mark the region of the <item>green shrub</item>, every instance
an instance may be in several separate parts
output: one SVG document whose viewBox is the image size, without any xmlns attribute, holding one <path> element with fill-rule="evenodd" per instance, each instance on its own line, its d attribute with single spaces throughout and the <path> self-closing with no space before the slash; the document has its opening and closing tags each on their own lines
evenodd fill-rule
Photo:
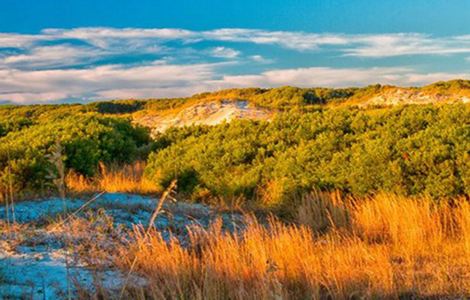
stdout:
<svg viewBox="0 0 470 300">
<path fill-rule="evenodd" d="M 470 106 L 461 104 L 441 106 L 410 106 L 379 110 L 341 109 L 321 109 L 311 113 L 289 112 L 280 114 L 271 122 L 241 120 L 212 127 L 196 127 L 173 129 L 157 138 L 158 149 L 150 155 L 146 175 L 164 187 L 174 176 L 180 179 L 179 188 L 191 195 L 207 189 L 212 195 L 229 198 L 239 196 L 260 201 L 270 206 L 283 205 L 297 195 L 315 188 L 323 190 L 338 190 L 355 195 L 361 196 L 381 191 L 387 191 L 407 195 L 427 194 L 436 197 L 447 197 L 465 194 L 469 191 L 470 121 Z"/>
<path fill-rule="evenodd" d="M 127 119 L 107 118 L 92 114 L 79 114 L 72 116 L 66 116 L 60 119 L 44 120 L 21 130 L 13 131 L 0 139 L 0 175 L 5 185 L 10 168 L 14 184 L 18 190 L 34 190 L 47 188 L 51 182 L 49 174 L 54 171 L 54 166 L 49 162 L 47 157 L 51 152 L 56 143 L 60 143 L 63 147 L 66 167 L 88 176 L 93 175 L 100 161 L 106 163 L 118 163 L 131 162 L 137 158 L 138 148 L 150 142 L 147 129 L 133 127 Z"/>
</svg>

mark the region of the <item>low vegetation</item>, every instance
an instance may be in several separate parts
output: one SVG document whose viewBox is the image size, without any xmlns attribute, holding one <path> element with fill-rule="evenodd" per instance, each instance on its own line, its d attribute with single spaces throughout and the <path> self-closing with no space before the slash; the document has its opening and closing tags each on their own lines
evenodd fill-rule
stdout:
<svg viewBox="0 0 470 300">
<path fill-rule="evenodd" d="M 118 204 L 123 213 L 104 205 L 86 218 L 78 206 L 79 213 L 66 216 L 61 210 L 63 220 L 52 226 L 65 236 L 86 236 L 87 244 L 76 243 L 65 251 L 67 272 L 69 251 L 80 261 L 97 269 L 112 268 L 129 277 L 134 276 L 142 280 L 118 282 L 119 291 L 105 288 L 106 284 L 99 277 L 95 278 L 95 290 L 79 286 L 78 296 L 82 298 L 193 299 L 314 299 L 443 297 L 448 298 L 470 298 L 470 104 L 462 103 L 369 107 L 348 105 L 395 88 L 376 85 L 364 88 L 329 89 L 315 88 L 233 89 L 178 99 L 124 100 L 77 105 L 0 106 L 0 202 L 5 203 L 4 215 L 12 214 L 15 201 L 52 195 L 86 197 L 94 193 L 115 192 L 157 195 L 177 180 L 177 194 L 168 198 L 217 205 L 216 211 L 244 212 L 243 222 L 227 226 L 227 218 L 208 225 L 194 216 L 165 216 L 165 234 L 153 227 L 143 228 L 130 213 L 137 211 L 147 218 L 167 213 L 161 206 L 152 215 L 153 199 L 141 200 L 150 203 L 144 212 L 139 205 Z M 235 120 L 212 126 L 176 127 L 150 135 L 151 129 L 137 125 L 136 116 L 179 110 L 192 102 L 246 100 L 250 104 L 268 109 L 276 116 L 269 120 Z M 16 225 L 14 219 L 0 220 L 0 243 L 26 242 L 26 233 L 14 228 L 35 228 L 36 234 L 49 235 L 51 216 L 40 216 L 44 222 Z M 408 90 L 438 97 L 467 96 L 469 86 L 467 81 L 450 81 Z M 99 247 L 90 247 L 96 243 L 88 231 L 99 231 Z M 190 226 L 177 226 L 182 219 L 196 221 Z M 88 204 L 86 199 L 76 199 L 74 205 Z M 11 236 L 23 236 L 25 240 L 12 241 Z M 214 211 L 200 205 L 209 216 Z M 120 196 L 110 195 L 113 199 L 126 202 Z M 115 224 L 112 216 L 122 219 Z M 56 243 L 58 253 L 64 249 Z M 107 208 L 115 214 L 106 215 Z M 14 247 L 5 252 L 14 253 Z"/>
<path fill-rule="evenodd" d="M 287 207 L 293 204 L 292 199 L 315 188 L 322 190 L 339 190 L 345 193 L 361 196 L 381 191 L 391 192 L 404 195 L 416 195 L 425 194 L 437 198 L 468 194 L 470 186 L 470 126 L 470 106 L 461 105 L 438 106 L 413 106 L 379 110 L 338 109 L 320 110 L 309 113 L 283 113 L 271 122 L 237 121 L 213 127 L 174 129 L 158 137 L 156 141 L 158 150 L 151 154 L 148 160 L 146 174 L 161 186 L 178 177 L 180 190 L 194 199 L 210 196 L 227 198 L 242 197 L 248 201 L 254 201 L 265 207 Z"/>
<path fill-rule="evenodd" d="M 65 167 L 71 173 L 90 181 L 93 176 L 99 174 L 99 163 L 106 167 L 132 163 L 136 160 L 148 160 L 144 178 L 156 186 L 155 191 L 162 190 L 174 177 L 179 180 L 179 190 L 187 199 L 202 200 L 210 198 L 243 199 L 260 207 L 282 209 L 290 204 L 292 196 L 307 193 L 314 188 L 321 190 L 339 190 L 345 193 L 360 196 L 382 191 L 406 195 L 429 195 L 435 198 L 452 197 L 469 193 L 470 106 L 466 104 L 443 105 L 419 105 L 384 109 L 334 108 L 318 108 L 310 112 L 294 111 L 280 113 L 271 121 L 239 120 L 214 126 L 196 126 L 170 129 L 151 140 L 148 129 L 133 124 L 126 114 L 111 115 L 88 111 L 88 106 L 73 105 L 51 106 L 9 107 L 0 110 L 4 117 L 4 136 L 0 138 L 0 190 L 6 192 L 10 185 L 19 194 L 48 194 L 54 191 L 53 179 L 57 171 L 48 158 L 59 143 L 62 148 Z"/>
</svg>

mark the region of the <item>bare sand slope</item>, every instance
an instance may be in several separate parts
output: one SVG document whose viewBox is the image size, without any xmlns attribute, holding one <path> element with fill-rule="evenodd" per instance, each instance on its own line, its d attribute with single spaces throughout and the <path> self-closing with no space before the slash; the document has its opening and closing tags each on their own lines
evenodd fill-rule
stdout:
<svg viewBox="0 0 470 300">
<path fill-rule="evenodd" d="M 257 108 L 249 105 L 248 101 L 238 100 L 224 100 L 220 101 L 214 101 L 197 103 L 187 106 L 179 110 L 168 112 L 164 112 L 157 114 L 145 114 L 135 118 L 135 122 L 145 126 L 151 128 L 153 133 L 162 132 L 171 127 L 180 127 L 194 125 L 216 125 L 225 121 L 229 122 L 235 119 L 267 120 L 272 118 L 274 112 L 267 109 Z"/>
</svg>

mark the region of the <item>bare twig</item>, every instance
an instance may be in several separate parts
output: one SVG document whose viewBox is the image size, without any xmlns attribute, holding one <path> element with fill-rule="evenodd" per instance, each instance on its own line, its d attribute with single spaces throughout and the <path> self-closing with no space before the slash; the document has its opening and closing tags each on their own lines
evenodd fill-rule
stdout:
<svg viewBox="0 0 470 300">
<path fill-rule="evenodd" d="M 154 228 L 154 223 L 156 218 L 160 212 L 162 207 L 164 203 L 171 193 L 176 187 L 177 181 L 178 180 L 174 179 L 167 188 L 162 195 L 150 219 L 144 238 L 146 238 L 152 228 Z M 129 280 L 137 262 L 137 256 L 135 256 L 133 260 L 128 273 L 126 277 L 122 288 L 120 294 L 119 299 L 121 300 L 123 296 Z"/>
<path fill-rule="evenodd" d="M 8 189 L 7 204 L 7 208 L 8 206 L 8 197 L 9 199 L 9 205 L 11 210 L 12 220 L 13 226 L 16 222 L 14 205 L 13 186 L 13 182 L 11 166 L 11 161 L 10 152 L 8 149 L 7 151 L 8 164 L 7 168 L 8 174 L 7 173 L 8 183 Z"/>
<path fill-rule="evenodd" d="M 147 234 L 154 225 L 154 222 L 159 213 L 160 212 L 163 205 L 163 204 L 169 196 L 171 192 L 175 189 L 177 181 L 178 180 L 174 179 L 167 188 L 162 195 L 159 202 L 158 202 L 157 206 L 152 215 L 150 219 L 149 224 L 147 230 Z"/>
<path fill-rule="evenodd" d="M 4 196 L 2 193 L 2 197 L 4 197 L 5 203 L 6 215 L 6 219 L 7 231 L 10 232 L 10 225 L 9 208 L 9 202 L 7 193 L 6 192 Z"/>
<path fill-rule="evenodd" d="M 65 169 L 63 151 L 62 146 L 58 140 L 55 145 L 51 154 L 47 156 L 49 160 L 56 168 L 57 172 L 57 177 L 52 171 L 50 176 L 53 180 L 53 182 L 56 186 L 62 200 L 63 204 L 63 209 L 64 218 L 66 218 L 67 212 L 66 194 L 65 181 Z M 70 300 L 72 298 L 70 280 L 70 274 L 69 255 L 68 248 L 65 252 L 66 256 L 66 273 L 67 285 L 68 299 Z M 66 233 L 66 244 L 69 245 L 69 239 Z"/>
<path fill-rule="evenodd" d="M 51 230 L 52 231 L 61 226 L 67 222 L 73 217 L 75 216 L 93 202 L 99 198 L 107 192 L 103 191 L 93 197 L 76 210 L 72 213 L 70 214 L 64 219 L 59 223 L 54 226 Z"/>
</svg>

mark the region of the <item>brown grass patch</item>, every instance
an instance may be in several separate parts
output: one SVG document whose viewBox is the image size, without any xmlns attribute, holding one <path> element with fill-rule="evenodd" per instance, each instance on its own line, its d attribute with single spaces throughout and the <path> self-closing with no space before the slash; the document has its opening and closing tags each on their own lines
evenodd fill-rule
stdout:
<svg viewBox="0 0 470 300">
<path fill-rule="evenodd" d="M 92 193 L 100 191 L 146 194 L 156 193 L 160 192 L 156 184 L 145 178 L 144 174 L 145 164 L 144 162 L 137 162 L 130 165 L 108 167 L 100 163 L 99 174 L 93 178 L 89 179 L 72 171 L 67 174 L 66 181 L 66 185 L 69 192 L 81 194 Z"/>
<path fill-rule="evenodd" d="M 161 238 L 158 232 L 145 233 L 141 228 L 136 228 L 130 243 L 120 248 L 115 264 L 125 271 L 136 258 L 136 273 L 148 279 L 149 285 L 144 289 L 129 290 L 127 296 L 154 298 L 185 299 L 318 299 L 326 298 L 343 299 L 354 297 L 377 298 L 422 297 L 434 297 L 461 298 L 470 296 L 470 204 L 463 199 L 457 200 L 452 204 L 435 202 L 429 198 L 413 199 L 384 194 L 366 199 L 342 199 L 336 193 L 329 198 L 324 195 L 315 195 L 305 199 L 302 207 L 309 209 L 300 217 L 306 225 L 294 226 L 272 219 L 268 226 L 259 224 L 254 218 L 241 233 L 228 234 L 222 230 L 219 222 L 206 231 L 192 230 L 190 247 L 184 247 L 175 240 L 168 243 Z M 323 219 L 309 221 L 309 217 Z"/>
</svg>

